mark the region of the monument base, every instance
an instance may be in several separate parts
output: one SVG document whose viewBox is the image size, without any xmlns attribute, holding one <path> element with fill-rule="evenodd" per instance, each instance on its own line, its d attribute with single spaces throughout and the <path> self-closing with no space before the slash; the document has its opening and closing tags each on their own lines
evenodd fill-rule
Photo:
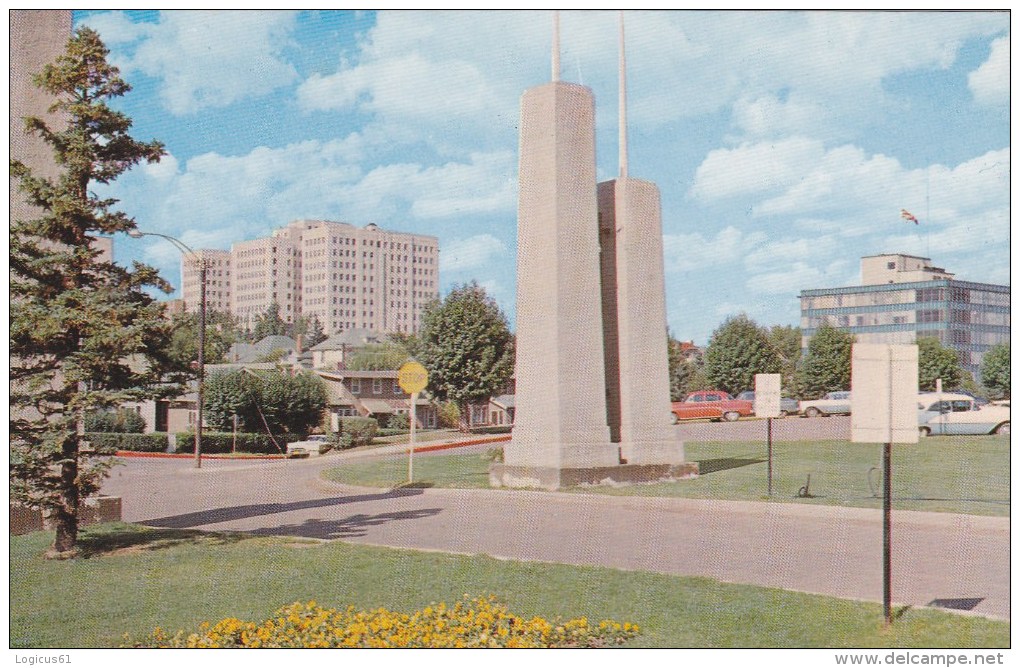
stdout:
<svg viewBox="0 0 1020 668">
<path fill-rule="evenodd" d="M 612 486 L 658 482 L 697 477 L 699 465 L 695 462 L 685 462 L 678 464 L 630 464 L 611 466 L 583 468 L 564 468 L 533 466 L 519 466 L 503 464 L 493 464 L 489 470 L 489 482 L 492 487 L 523 488 L 535 488 L 553 490 L 568 487 L 586 485 L 605 485 Z"/>
</svg>

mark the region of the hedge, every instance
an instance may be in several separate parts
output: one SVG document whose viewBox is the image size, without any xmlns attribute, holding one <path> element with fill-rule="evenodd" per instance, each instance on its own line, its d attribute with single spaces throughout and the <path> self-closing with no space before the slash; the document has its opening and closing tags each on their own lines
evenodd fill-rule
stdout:
<svg viewBox="0 0 1020 668">
<path fill-rule="evenodd" d="M 485 426 L 473 427 L 469 429 L 469 432 L 473 434 L 507 434 L 512 432 L 512 425 L 495 425 L 493 426 Z"/>
<path fill-rule="evenodd" d="M 145 434 L 125 433 L 88 432 L 84 436 L 99 451 L 114 451 L 119 450 L 141 452 L 166 452 L 168 448 L 168 435 L 164 432 Z"/>
<path fill-rule="evenodd" d="M 286 443 L 302 440 L 300 435 L 292 434 L 275 436 L 279 450 L 267 434 L 241 432 L 236 434 L 236 452 L 259 454 L 280 454 L 286 451 Z M 234 451 L 234 434 L 230 432 L 202 432 L 202 453 L 207 454 L 215 454 L 230 453 Z M 188 453 L 194 453 L 194 432 L 181 432 L 176 435 L 177 452 Z"/>
<path fill-rule="evenodd" d="M 377 435 L 379 430 L 378 423 L 375 418 L 353 417 L 342 417 L 339 422 L 339 448 L 346 448 L 370 444 Z"/>
</svg>

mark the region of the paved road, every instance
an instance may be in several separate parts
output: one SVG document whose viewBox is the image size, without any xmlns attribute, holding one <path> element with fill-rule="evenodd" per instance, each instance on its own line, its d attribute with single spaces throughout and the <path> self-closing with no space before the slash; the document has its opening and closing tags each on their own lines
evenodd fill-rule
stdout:
<svg viewBox="0 0 1020 668">
<path fill-rule="evenodd" d="M 103 491 L 124 498 L 124 519 L 153 526 L 246 531 L 259 534 L 288 535 L 520 559 L 596 565 L 689 575 L 876 601 L 881 601 L 881 514 L 875 510 L 785 504 L 626 497 L 524 491 L 417 489 L 391 491 L 338 486 L 319 479 L 322 467 L 340 465 L 355 452 L 305 460 L 245 461 L 205 461 L 201 470 L 194 469 L 190 460 L 133 460 L 115 470 Z M 1009 618 L 1009 519 L 949 514 L 894 511 L 894 603 L 923 607 L 938 598 L 973 604 L 974 613 Z"/>
</svg>

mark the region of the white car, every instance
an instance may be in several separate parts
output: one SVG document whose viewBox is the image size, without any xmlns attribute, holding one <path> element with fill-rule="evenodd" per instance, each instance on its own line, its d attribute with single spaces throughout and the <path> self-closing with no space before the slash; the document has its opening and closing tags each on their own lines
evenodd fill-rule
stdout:
<svg viewBox="0 0 1020 668">
<path fill-rule="evenodd" d="M 823 398 L 817 400 L 803 401 L 799 403 L 799 414 L 807 417 L 828 416 L 836 414 L 845 414 L 849 415 L 851 412 L 851 392 L 847 391 L 828 392 Z"/>
<path fill-rule="evenodd" d="M 331 445 L 327 436 L 323 435 L 311 435 L 306 440 L 289 443 L 287 446 L 287 457 L 304 457 L 321 455 L 331 449 Z"/>
<path fill-rule="evenodd" d="M 922 437 L 934 434 L 945 435 L 966 435 L 999 434 L 1010 435 L 1010 407 L 991 404 L 980 406 L 968 395 L 949 393 L 923 393 L 918 395 L 918 424 Z"/>
</svg>

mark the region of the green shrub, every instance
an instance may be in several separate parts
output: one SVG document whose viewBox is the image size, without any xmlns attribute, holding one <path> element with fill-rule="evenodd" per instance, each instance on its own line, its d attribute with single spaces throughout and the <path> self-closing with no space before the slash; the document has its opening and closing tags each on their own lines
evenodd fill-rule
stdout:
<svg viewBox="0 0 1020 668">
<path fill-rule="evenodd" d="M 408 414 L 398 413 L 390 416 L 386 424 L 386 430 L 395 430 L 401 432 L 408 431 L 410 427 L 410 418 Z"/>
<path fill-rule="evenodd" d="M 453 402 L 446 402 L 441 404 L 438 409 L 438 417 L 440 426 L 447 428 L 456 429 L 460 428 L 460 408 Z"/>
<path fill-rule="evenodd" d="M 87 432 L 86 437 L 95 449 L 101 452 L 118 450 L 140 452 L 166 452 L 168 447 L 168 435 L 164 432 L 146 434 L 130 433 Z"/>
<path fill-rule="evenodd" d="M 286 444 L 303 439 L 298 435 L 289 434 L 284 436 L 276 435 L 275 439 L 279 446 L 274 445 L 273 440 L 265 434 L 243 432 L 236 434 L 236 452 L 256 454 L 281 454 L 286 452 Z M 220 454 L 234 452 L 234 434 L 230 432 L 202 432 L 202 454 Z M 176 435 L 177 451 L 184 453 L 194 453 L 194 432 L 181 432 Z"/>
<path fill-rule="evenodd" d="M 137 411 L 126 408 L 120 408 L 114 411 L 101 410 L 88 413 L 85 417 L 85 432 L 119 433 L 124 434 L 140 434 L 144 432 L 146 425 L 145 421 Z"/>
<path fill-rule="evenodd" d="M 340 433 L 339 444 L 341 448 L 353 447 L 370 444 L 378 433 L 378 424 L 377 420 L 373 418 L 355 417 L 345 417 L 340 419 Z"/>
</svg>

